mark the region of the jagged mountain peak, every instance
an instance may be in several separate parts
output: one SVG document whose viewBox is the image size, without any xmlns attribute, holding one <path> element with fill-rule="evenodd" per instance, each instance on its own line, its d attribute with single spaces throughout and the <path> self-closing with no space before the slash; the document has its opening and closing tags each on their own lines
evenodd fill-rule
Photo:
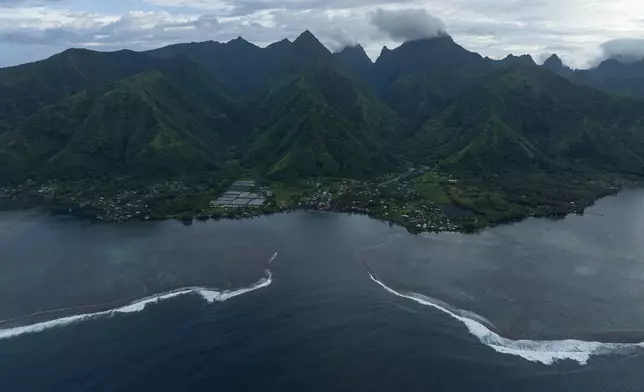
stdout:
<svg viewBox="0 0 644 392">
<path fill-rule="evenodd" d="M 332 53 L 308 30 L 304 31 L 292 44 L 295 51 L 301 54 L 304 54 L 308 56 L 315 57 L 330 55 Z"/>
<path fill-rule="evenodd" d="M 242 37 L 240 36 L 238 36 L 238 37 L 227 42 L 228 45 L 248 46 L 256 47 L 257 46 L 248 41 Z"/>
<path fill-rule="evenodd" d="M 451 52 L 468 52 L 459 45 L 448 35 L 441 35 L 435 37 L 420 39 L 419 40 L 407 41 L 403 43 L 395 49 L 390 49 L 386 47 L 383 48 L 382 54 L 401 53 L 409 53 L 414 52 L 418 54 L 426 54 L 433 51 L 437 55 L 444 55 L 446 51 Z"/>
<path fill-rule="evenodd" d="M 346 46 L 341 50 L 337 53 L 350 52 L 364 52 L 366 55 L 366 53 L 362 45 L 358 43 L 353 45 L 348 45 Z"/>
<path fill-rule="evenodd" d="M 303 33 L 298 36 L 294 42 L 294 43 L 298 43 L 303 44 L 303 43 L 310 44 L 314 44 L 316 43 L 321 45 L 320 41 L 317 38 L 310 30 L 305 30 Z"/>
<path fill-rule="evenodd" d="M 552 54 L 544 63 L 543 65 L 546 66 L 551 66 L 562 67 L 564 66 L 562 61 L 560 57 L 556 54 Z"/>
<path fill-rule="evenodd" d="M 447 64 L 451 64 L 456 65 L 464 62 L 475 61 L 482 61 L 483 59 L 479 54 L 468 51 L 456 43 L 451 36 L 445 34 L 440 36 L 405 42 L 398 47 L 392 50 L 384 47 L 376 64 L 384 67 L 425 69 Z"/>
<path fill-rule="evenodd" d="M 559 56 L 555 54 L 553 54 L 543 63 L 543 67 L 550 70 L 555 73 L 562 75 L 567 75 L 573 72 L 572 69 L 565 65 Z"/>
<path fill-rule="evenodd" d="M 512 64 L 531 65 L 536 65 L 531 55 L 526 54 L 518 56 L 511 54 L 508 55 L 501 61 Z"/>
<path fill-rule="evenodd" d="M 355 44 L 357 45 L 352 45 L 344 47 L 340 52 L 336 53 L 336 56 L 344 60 L 348 60 L 352 62 L 368 63 L 371 64 L 373 63 L 362 46 L 359 44 Z"/>
<path fill-rule="evenodd" d="M 348 46 L 339 52 L 334 54 L 334 56 L 337 60 L 340 63 L 355 76 L 360 80 L 364 82 L 366 80 L 370 77 L 372 72 L 374 63 L 361 45 L 357 44 L 352 46 Z"/>
</svg>

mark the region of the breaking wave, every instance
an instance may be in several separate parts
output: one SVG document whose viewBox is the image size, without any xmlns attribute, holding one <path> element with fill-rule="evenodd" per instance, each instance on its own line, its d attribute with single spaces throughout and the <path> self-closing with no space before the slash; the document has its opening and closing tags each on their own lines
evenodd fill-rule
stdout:
<svg viewBox="0 0 644 392">
<path fill-rule="evenodd" d="M 644 347 L 644 343 L 608 343 L 573 340 L 558 340 L 548 341 L 526 340 L 514 340 L 502 337 L 491 330 L 479 321 L 465 316 L 466 312 L 459 310 L 451 310 L 420 294 L 409 292 L 399 292 L 387 286 L 376 278 L 371 272 L 367 271 L 371 279 L 391 294 L 414 301 L 420 304 L 432 307 L 441 311 L 462 322 L 466 326 L 470 333 L 478 338 L 480 342 L 500 353 L 518 356 L 532 362 L 539 362 L 546 365 L 550 365 L 561 360 L 572 360 L 577 362 L 581 365 L 585 365 L 591 356 L 630 352 L 635 349 Z"/>
<path fill-rule="evenodd" d="M 235 297 L 269 286 L 272 282 L 272 273 L 267 269 L 265 277 L 248 287 L 232 291 L 220 291 L 206 288 L 198 287 L 183 288 L 137 300 L 127 305 L 113 309 L 99 312 L 75 315 L 29 325 L 4 329 L 0 329 L 0 340 L 14 337 L 26 334 L 38 333 L 52 328 L 61 327 L 88 320 L 103 317 L 107 317 L 119 314 L 133 313 L 140 312 L 145 309 L 147 305 L 158 303 L 162 301 L 180 296 L 192 294 L 197 294 L 209 303 L 219 302 L 223 302 Z M 275 254 L 271 260 L 277 256 Z"/>
</svg>

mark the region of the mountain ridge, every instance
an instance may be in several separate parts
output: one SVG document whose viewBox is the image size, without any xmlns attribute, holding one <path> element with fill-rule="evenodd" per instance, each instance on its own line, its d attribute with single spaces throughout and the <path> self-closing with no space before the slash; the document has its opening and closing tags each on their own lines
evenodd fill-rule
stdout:
<svg viewBox="0 0 644 392">
<path fill-rule="evenodd" d="M 72 49 L 40 62 L 0 70 L 0 160 L 23 176 L 12 176 L 6 169 L 0 179 L 16 181 L 16 177 L 82 175 L 113 170 L 162 176 L 191 171 L 220 170 L 230 162 L 283 179 L 348 176 L 368 177 L 397 170 L 405 164 L 436 164 L 449 170 L 494 172 L 519 167 L 531 171 L 600 169 L 632 173 L 643 173 L 644 141 L 640 99 L 608 95 L 592 87 L 622 93 L 627 79 L 633 94 L 637 95 L 638 62 L 627 66 L 606 61 L 598 68 L 603 78 L 587 71 L 570 71 L 555 54 L 539 67 L 528 54 L 495 61 L 463 48 L 448 35 L 407 42 L 392 50 L 385 48 L 374 63 L 359 44 L 332 54 L 308 29 L 293 41 L 283 40 L 262 48 L 239 37 L 224 43 L 210 41 L 173 45 L 145 52 L 120 51 L 107 53 Z M 140 165 L 112 159 L 114 155 L 130 159 L 140 153 L 146 158 Z M 128 144 L 114 146 L 112 140 L 140 140 L 134 156 Z M 159 146 L 163 155 L 142 153 Z M 160 133 L 169 143 L 152 143 Z"/>
<path fill-rule="evenodd" d="M 127 172 L 145 175 L 166 175 L 179 174 L 187 170 L 213 170 L 221 167 L 221 159 L 225 152 L 224 135 L 226 123 L 196 97 L 182 92 L 172 79 L 157 71 L 140 74 L 76 94 L 55 105 L 45 107 L 25 121 L 12 136 L 9 146 L 4 152 L 13 165 L 26 160 L 27 174 L 78 177 L 103 175 L 112 172 Z M 221 132 L 214 132 L 210 130 L 217 129 Z"/>
</svg>

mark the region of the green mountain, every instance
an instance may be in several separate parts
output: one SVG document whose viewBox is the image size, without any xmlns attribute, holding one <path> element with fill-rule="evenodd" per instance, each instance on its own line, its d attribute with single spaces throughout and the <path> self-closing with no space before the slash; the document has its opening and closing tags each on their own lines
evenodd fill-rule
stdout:
<svg viewBox="0 0 644 392">
<path fill-rule="evenodd" d="M 643 100 L 608 94 L 587 85 L 607 91 L 636 93 L 639 65 L 606 62 L 592 72 L 602 72 L 603 79 L 566 68 L 556 56 L 538 68 L 529 56 L 509 56 L 499 62 L 465 50 L 447 35 L 405 43 L 392 50 L 385 48 L 374 64 L 359 45 L 333 54 L 308 30 L 293 41 L 281 40 L 262 49 L 240 38 L 225 43 L 209 42 L 180 44 L 142 53 L 127 51 L 107 53 L 71 49 L 43 61 L 0 70 L 0 182 L 20 182 L 28 178 L 45 179 L 123 174 L 164 177 L 240 167 L 285 180 L 322 177 L 371 177 L 398 169 L 406 163 L 438 165 L 452 172 L 488 174 L 517 170 L 548 175 L 562 171 L 644 174 Z"/>
<path fill-rule="evenodd" d="M 374 65 L 362 46 L 358 44 L 354 46 L 348 46 L 339 52 L 334 54 L 334 56 L 340 64 L 348 70 L 353 77 L 364 82 L 371 82 Z"/>
<path fill-rule="evenodd" d="M 275 88 L 267 97 L 264 103 L 266 118 L 253 135 L 248 150 L 249 161 L 258 166 L 264 166 L 266 171 L 274 176 L 282 178 L 301 178 L 321 176 L 335 176 L 364 177 L 395 169 L 398 162 L 396 152 L 385 147 L 387 141 L 395 141 L 399 127 L 395 114 L 383 104 L 359 87 L 349 79 L 329 67 L 322 66 L 308 72 L 294 76 Z"/>
<path fill-rule="evenodd" d="M 533 59 L 530 55 L 525 55 L 517 56 L 510 54 L 503 59 L 496 62 L 497 65 L 503 67 L 509 67 L 518 65 L 531 66 L 537 66 Z"/>
<path fill-rule="evenodd" d="M 256 119 L 254 132 L 239 155 L 247 165 L 260 168 L 273 176 L 288 179 L 323 176 L 368 176 L 396 168 L 398 153 L 393 149 L 387 152 L 383 148 L 385 141 L 397 143 L 396 133 L 405 130 L 400 125 L 395 113 L 366 90 L 367 80 L 359 80 L 348 65 L 342 62 L 343 56 L 335 56 L 308 30 L 292 42 L 284 40 L 264 48 L 250 47 L 237 40 L 224 44 L 195 44 L 171 47 L 203 65 L 222 78 L 232 91 L 241 95 L 253 109 Z M 232 67 L 228 60 L 220 61 L 215 58 L 233 58 L 242 47 L 248 54 L 241 57 L 242 66 Z M 208 45 L 209 57 L 199 57 L 189 52 L 200 53 L 199 45 Z M 362 49 L 362 64 L 373 65 Z M 153 53 L 156 57 L 169 49 L 165 48 Z M 253 62 L 247 60 L 255 55 Z"/>
<path fill-rule="evenodd" d="M 169 77 L 157 72 L 139 74 L 131 78 L 87 90 L 52 106 L 46 106 L 22 123 L 19 128 L 4 135 L 4 142 L 0 148 L 1 177 L 16 181 L 27 176 L 44 177 L 74 177 L 97 176 L 110 173 L 129 173 L 150 176 L 165 176 L 199 170 L 217 169 L 236 130 L 224 112 L 216 110 L 211 101 L 207 104 L 196 95 L 184 92 Z M 223 105 L 225 109 L 231 105 Z"/>
<path fill-rule="evenodd" d="M 305 32 L 293 42 L 282 41 L 263 49 L 238 38 L 225 44 L 211 43 L 176 45 L 145 54 L 130 52 L 100 53 L 88 51 L 69 51 L 41 62 L 0 72 L 0 77 L 12 80 L 12 75 L 29 75 L 28 84 L 13 84 L 52 92 L 34 106 L 14 118 L 0 145 L 0 158 L 5 164 L 0 180 L 18 181 L 31 176 L 50 177 L 76 177 L 115 172 L 142 175 L 170 175 L 217 168 L 226 160 L 240 158 L 249 165 L 263 168 L 277 176 L 365 176 L 394 169 L 398 162 L 396 149 L 383 150 L 385 141 L 390 146 L 397 143 L 396 133 L 403 130 L 395 113 L 349 76 L 350 72 L 309 32 Z M 36 81 L 46 79 L 62 69 L 68 75 L 39 87 Z M 12 92 L 15 96 L 28 93 L 22 87 Z"/>
<path fill-rule="evenodd" d="M 608 59 L 595 68 L 587 70 L 576 71 L 573 75 L 572 81 L 594 87 L 606 92 L 616 94 L 624 94 L 633 96 L 644 97 L 644 60 L 632 62 L 624 62 L 618 59 Z"/>
<path fill-rule="evenodd" d="M 638 173 L 644 169 L 644 147 L 642 143 L 644 128 L 644 101 L 634 99 L 613 97 L 590 88 L 575 85 L 543 68 L 518 66 L 482 78 L 481 82 L 440 115 L 428 121 L 408 145 L 418 159 L 461 170 L 479 172 L 495 172 L 512 169 L 535 170 L 578 166 L 587 167 L 601 167 L 618 171 Z"/>
<path fill-rule="evenodd" d="M 117 80 L 159 67 L 158 62 L 151 58 L 142 54 L 130 51 L 123 51 L 108 53 L 104 53 L 81 49 L 70 49 L 48 59 L 15 67 L 0 69 L 0 122 L 8 126 L 25 117 L 34 113 L 43 106 L 54 103 L 90 87 Z"/>
<path fill-rule="evenodd" d="M 564 65 L 557 55 L 553 55 L 544 62 L 543 66 L 558 74 L 567 78 L 574 83 L 591 87 L 613 94 L 631 95 L 631 96 L 644 98 L 644 60 L 634 61 L 626 59 L 614 58 L 608 59 L 602 62 L 597 66 L 593 68 L 581 70 L 574 70 Z"/>
<path fill-rule="evenodd" d="M 486 59 L 475 53 L 469 52 L 454 42 L 449 35 L 408 42 L 393 50 L 384 49 L 375 64 L 375 72 L 374 87 L 383 99 L 407 121 L 413 125 L 419 125 L 446 107 L 454 98 L 459 96 L 478 76 L 491 71 L 494 66 L 492 60 Z"/>
<path fill-rule="evenodd" d="M 542 66 L 561 76 L 568 77 L 573 73 L 573 70 L 569 67 L 563 64 L 562 60 L 555 54 L 553 54 L 544 62 Z"/>
<path fill-rule="evenodd" d="M 202 66 L 209 71 L 211 75 L 216 76 L 229 92 L 248 92 L 258 88 L 266 81 L 267 75 L 277 66 L 268 60 L 264 50 L 240 38 L 224 43 L 210 41 L 197 43 L 178 44 L 145 52 L 150 57 L 160 59 L 171 59 L 179 56 L 183 56 Z"/>
<path fill-rule="evenodd" d="M 294 41 L 283 40 L 263 48 L 258 47 L 240 38 L 224 43 L 210 41 L 206 42 L 174 45 L 146 52 L 151 57 L 161 59 L 169 59 L 179 56 L 184 56 L 208 69 L 227 89 L 231 93 L 253 98 L 257 95 L 265 92 L 271 83 L 278 83 L 284 78 L 294 73 L 300 72 L 316 65 L 321 62 L 331 62 L 332 55 L 311 32 L 305 31 Z"/>
</svg>

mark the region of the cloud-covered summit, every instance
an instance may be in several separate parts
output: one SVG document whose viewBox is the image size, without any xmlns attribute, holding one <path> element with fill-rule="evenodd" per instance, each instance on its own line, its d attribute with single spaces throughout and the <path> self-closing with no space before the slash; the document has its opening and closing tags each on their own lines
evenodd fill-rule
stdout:
<svg viewBox="0 0 644 392">
<path fill-rule="evenodd" d="M 622 38 L 609 41 L 601 45 L 601 49 L 602 53 L 599 59 L 601 61 L 609 59 L 615 59 L 622 62 L 629 63 L 639 61 L 644 59 L 644 39 L 637 38 L 637 39 Z"/>
<path fill-rule="evenodd" d="M 431 38 L 447 34 L 444 23 L 438 18 L 432 15 L 426 9 L 410 9 L 392 10 L 378 9 L 370 15 L 370 21 L 376 28 L 389 36 L 392 40 L 399 41 L 413 41 L 427 38 Z"/>
<path fill-rule="evenodd" d="M 0 0 L 0 66 L 36 60 L 71 47 L 86 47 L 101 50 L 129 49 L 144 50 L 175 43 L 206 40 L 225 41 L 241 36 L 261 46 L 287 38 L 292 40 L 309 28 L 331 51 L 360 42 L 372 59 L 376 58 L 383 46 L 394 47 L 404 41 L 424 38 L 447 32 L 463 47 L 500 60 L 510 53 L 538 55 L 544 53 L 558 53 L 566 64 L 579 68 L 591 64 L 604 53 L 613 54 L 613 43 L 602 50 L 601 44 L 625 37 L 644 37 L 644 3 L 640 0 L 548 0 L 530 1 L 506 0 L 149 0 Z"/>
</svg>

